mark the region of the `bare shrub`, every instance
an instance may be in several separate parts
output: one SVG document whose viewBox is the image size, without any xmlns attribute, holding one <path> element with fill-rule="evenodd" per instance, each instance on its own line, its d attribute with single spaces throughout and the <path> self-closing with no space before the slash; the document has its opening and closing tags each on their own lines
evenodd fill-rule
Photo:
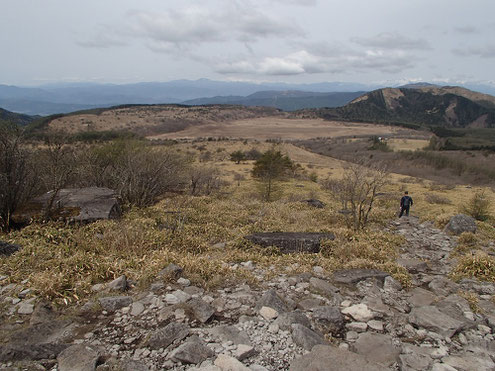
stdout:
<svg viewBox="0 0 495 371">
<path fill-rule="evenodd" d="M 451 200 L 446 197 L 439 195 L 431 193 L 427 193 L 425 196 L 425 200 L 430 203 L 433 204 L 451 204 Z"/>
<path fill-rule="evenodd" d="M 182 190 L 187 182 L 186 178 L 190 160 L 182 155 L 167 148 L 153 148 L 139 141 L 123 140 L 92 148 L 92 153 L 84 157 L 86 161 L 80 169 L 82 175 L 80 182 L 85 185 L 104 186 L 116 190 L 124 204 L 142 207 L 151 205 L 166 192 Z"/>
<path fill-rule="evenodd" d="M 21 204 L 31 196 L 35 188 L 35 178 L 34 170 L 30 165 L 30 154 L 22 145 L 22 133 L 11 125 L 0 125 L 0 230 L 7 231 L 11 228 L 12 224 L 11 216 Z"/>
<path fill-rule="evenodd" d="M 224 184 L 220 177 L 220 173 L 218 169 L 213 167 L 195 166 L 190 169 L 189 174 L 189 186 L 190 194 L 195 196 L 200 195 L 209 195 L 213 192 L 220 189 Z"/>
<path fill-rule="evenodd" d="M 341 201 L 345 209 L 349 208 L 348 219 L 348 225 L 353 227 L 356 230 L 364 228 L 368 222 L 369 216 L 378 195 L 379 191 L 387 182 L 387 178 L 388 174 L 384 167 L 375 164 L 363 166 L 352 164 L 345 172 L 342 180 L 331 182 L 328 189 L 334 196 Z"/>
</svg>

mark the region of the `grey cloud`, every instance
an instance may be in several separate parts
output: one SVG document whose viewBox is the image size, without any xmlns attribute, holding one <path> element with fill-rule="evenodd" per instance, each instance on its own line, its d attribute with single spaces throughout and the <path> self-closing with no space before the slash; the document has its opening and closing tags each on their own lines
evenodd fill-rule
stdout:
<svg viewBox="0 0 495 371">
<path fill-rule="evenodd" d="M 314 6 L 317 4 L 317 0 L 275 0 L 276 2 L 281 3 L 287 5 L 306 6 Z"/>
<path fill-rule="evenodd" d="M 170 11 L 166 13 L 136 12 L 130 15 L 132 26 L 130 30 L 135 36 L 144 38 L 159 44 L 169 43 L 178 46 L 183 46 L 202 43 L 236 41 L 246 43 L 272 37 L 288 37 L 301 36 L 305 33 L 292 22 L 276 19 L 268 16 L 253 8 L 242 8 L 237 3 L 221 11 L 217 10 L 213 11 L 206 8 L 192 8 Z"/>
<path fill-rule="evenodd" d="M 455 27 L 454 30 L 459 33 L 466 34 L 471 34 L 478 33 L 479 31 L 476 27 L 472 26 L 457 26 L 459 27 Z"/>
<path fill-rule="evenodd" d="M 383 32 L 373 37 L 366 38 L 362 37 L 355 37 L 351 39 L 351 41 L 362 46 L 366 47 L 384 49 L 409 50 L 424 50 L 431 49 L 427 41 L 423 39 L 412 39 L 401 35 L 396 33 Z"/>
<path fill-rule="evenodd" d="M 491 58 L 495 58 L 495 44 L 492 44 L 482 47 L 456 48 L 452 50 L 452 53 L 458 56 L 467 57 L 472 57 Z"/>
<path fill-rule="evenodd" d="M 82 47 L 93 48 L 99 48 L 103 49 L 106 48 L 124 46 L 128 45 L 118 33 L 117 31 L 112 28 L 108 26 L 99 26 L 97 31 L 93 37 L 88 39 L 82 40 L 77 40 L 76 44 Z"/>
</svg>

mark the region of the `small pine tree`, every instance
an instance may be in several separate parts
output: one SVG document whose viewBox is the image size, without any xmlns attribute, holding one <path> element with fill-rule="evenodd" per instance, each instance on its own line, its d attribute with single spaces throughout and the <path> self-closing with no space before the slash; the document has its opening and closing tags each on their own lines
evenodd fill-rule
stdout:
<svg viewBox="0 0 495 371">
<path fill-rule="evenodd" d="M 240 150 L 238 150 L 231 153 L 230 156 L 231 161 L 236 162 L 234 163 L 238 164 L 246 159 L 246 156 L 244 152 Z"/>
<path fill-rule="evenodd" d="M 276 182 L 288 176 L 295 165 L 287 155 L 283 155 L 280 151 L 275 151 L 274 149 L 270 149 L 262 154 L 260 158 L 255 163 L 252 172 L 252 176 L 260 180 L 262 185 L 262 192 L 263 198 L 267 201 L 271 201 L 275 190 Z"/>
<path fill-rule="evenodd" d="M 491 203 L 486 194 L 483 190 L 481 190 L 476 192 L 468 202 L 462 209 L 462 211 L 471 216 L 477 220 L 482 221 L 486 221 L 490 217 L 490 213 Z"/>
</svg>

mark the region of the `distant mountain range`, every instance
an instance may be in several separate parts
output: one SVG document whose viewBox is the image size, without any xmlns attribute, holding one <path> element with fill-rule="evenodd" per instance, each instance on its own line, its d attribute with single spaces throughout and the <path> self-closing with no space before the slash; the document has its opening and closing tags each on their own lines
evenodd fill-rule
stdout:
<svg viewBox="0 0 495 371">
<path fill-rule="evenodd" d="M 201 98 L 208 98 L 219 97 L 218 101 L 225 101 L 232 97 L 239 101 L 246 99 L 251 95 L 263 91 L 271 91 L 286 92 L 290 91 L 311 92 L 317 105 L 311 105 L 307 96 L 299 94 L 299 98 L 293 95 L 290 100 L 294 101 L 300 98 L 306 103 L 288 102 L 283 102 L 284 107 L 332 107 L 336 104 L 327 104 L 323 97 L 318 97 L 318 93 L 369 91 L 380 86 L 351 83 L 325 83 L 303 84 L 268 83 L 226 82 L 201 79 L 196 81 L 184 80 L 179 80 L 167 82 L 154 82 L 118 85 L 112 84 L 53 84 L 40 86 L 35 88 L 0 85 L 0 107 L 11 111 L 33 115 L 48 115 L 58 113 L 66 113 L 79 110 L 127 104 L 156 104 L 181 103 Z M 336 100 L 345 104 L 353 98 Z M 273 105 L 273 95 L 268 101 L 267 105 Z M 258 101 L 262 106 L 265 102 L 265 98 Z M 211 103 L 219 103 L 216 99 Z"/>
<path fill-rule="evenodd" d="M 414 127 L 476 128 L 495 128 L 495 96 L 479 93 L 460 87 L 441 87 L 433 85 L 409 86 L 400 88 L 387 88 L 375 90 L 363 95 L 342 107 L 316 110 L 317 114 L 326 119 L 398 124 Z"/>
</svg>

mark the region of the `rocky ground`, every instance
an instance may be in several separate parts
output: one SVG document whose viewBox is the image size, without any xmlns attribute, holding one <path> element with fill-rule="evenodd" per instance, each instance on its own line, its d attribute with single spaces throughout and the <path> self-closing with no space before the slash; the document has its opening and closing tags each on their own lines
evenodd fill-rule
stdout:
<svg viewBox="0 0 495 371">
<path fill-rule="evenodd" d="M 71 315 L 56 313 L 46 304 L 38 302 L 25 287 L 4 284 L 0 289 L 4 312 L 10 315 L 1 328 L 5 341 L 0 347 L 0 370 L 199 370 L 209 371 L 240 370 L 437 370 L 495 370 L 495 284 L 472 280 L 452 281 L 447 276 L 452 264 L 449 255 L 456 244 L 456 239 L 435 228 L 429 223 L 419 224 L 415 218 L 404 218 L 392 223 L 389 229 L 408 238 L 399 261 L 412 275 L 412 288 L 406 289 L 384 272 L 358 269 L 328 273 L 316 266 L 309 272 L 297 275 L 280 275 L 256 288 L 245 284 L 211 292 L 192 286 L 179 267 L 172 265 L 165 268 L 147 290 L 130 289 L 124 276 L 109 284 L 95 287 L 99 298 L 87 303 Z M 262 282 L 266 272 L 251 262 L 243 262 L 230 268 L 250 270 Z M 163 285 L 163 275 L 174 278 L 171 285 Z M 476 297 L 478 302 L 465 300 Z"/>
</svg>

